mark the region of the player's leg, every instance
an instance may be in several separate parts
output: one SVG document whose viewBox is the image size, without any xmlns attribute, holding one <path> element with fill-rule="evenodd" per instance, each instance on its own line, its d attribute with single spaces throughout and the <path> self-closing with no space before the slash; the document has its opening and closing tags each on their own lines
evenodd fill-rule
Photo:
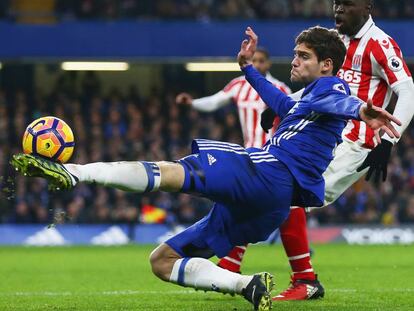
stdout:
<svg viewBox="0 0 414 311">
<path fill-rule="evenodd" d="M 74 176 L 76 176 L 79 182 L 94 183 L 104 186 L 112 187 L 127 191 L 138 192 L 147 192 L 159 190 L 171 192 L 178 192 L 182 187 L 184 180 L 184 168 L 178 163 L 164 161 L 158 162 L 133 161 L 129 162 L 112 162 L 108 163 L 100 162 L 83 165 L 71 164 L 64 164 L 64 167 Z"/>
<path fill-rule="evenodd" d="M 241 273 L 241 266 L 243 259 L 245 253 L 248 246 L 249 245 L 244 245 L 246 246 L 237 246 L 232 249 L 227 256 L 224 257 L 219 260 L 218 265 L 220 267 L 227 270 L 237 273 Z"/>
<path fill-rule="evenodd" d="M 214 232 L 213 227 L 217 228 L 221 227 L 221 221 L 226 221 L 225 217 L 217 222 L 217 218 L 221 215 L 229 215 L 213 212 L 197 223 L 178 234 L 156 248 L 150 255 L 150 261 L 152 270 L 156 276 L 165 281 L 170 282 L 186 287 L 190 287 L 200 290 L 242 295 L 244 297 L 254 305 L 256 310 L 270 310 L 271 305 L 270 292 L 273 286 L 272 276 L 267 273 L 261 273 L 254 275 L 245 276 L 225 270 L 217 266 L 207 259 L 213 256 L 215 253 L 206 242 L 207 241 L 219 252 L 232 247 L 224 242 L 213 238 Z M 222 240 L 226 241 L 227 239 L 224 235 Z"/>
<path fill-rule="evenodd" d="M 292 207 L 288 219 L 284 222 L 280 228 L 280 236 L 293 273 L 293 280 L 299 279 L 314 280 L 316 279 L 310 260 L 310 252 L 307 234 L 306 219 L 306 214 L 304 209 L 299 207 Z"/>
<path fill-rule="evenodd" d="M 241 246 L 237 246 L 228 253 L 224 255 L 227 255 L 221 259 L 218 263 L 219 266 L 228 270 L 234 272 L 240 273 L 240 267 L 248 244 L 243 245 L 239 244 Z M 268 159 L 268 155 L 264 154 L 262 150 L 251 148 L 253 149 L 249 149 L 250 153 L 253 162 L 258 161 L 262 164 L 267 165 L 261 161 Z M 266 169 L 263 171 L 271 171 Z M 278 200 L 270 202 L 278 202 Z M 275 203 L 270 203 L 273 204 Z"/>
<path fill-rule="evenodd" d="M 311 263 L 310 256 L 308 256 L 309 250 L 306 226 L 306 218 L 304 210 L 301 208 L 292 210 L 287 221 L 280 227 L 282 241 L 293 272 L 292 282 L 289 288 L 273 299 L 276 300 L 298 300 L 323 297 L 324 293 L 324 289 L 317 279 Z M 366 173 L 366 170 L 361 172 L 356 172 L 356 169 L 362 164 L 366 157 L 369 150 L 351 142 L 345 141 L 337 147 L 334 158 L 324 174 L 325 184 L 325 206 L 333 202 L 347 189 L 362 176 Z M 312 295 L 309 297 L 308 292 L 302 289 L 308 289 Z"/>
<path fill-rule="evenodd" d="M 317 279 L 313 269 L 310 257 L 310 252 L 307 234 L 306 219 L 305 209 L 298 207 L 292 207 L 288 219 L 284 222 L 280 228 L 280 236 L 292 270 L 291 286 L 287 289 L 272 299 L 276 301 L 281 300 L 304 300 L 324 297 L 324 289 Z"/>
<path fill-rule="evenodd" d="M 360 167 L 366 158 L 370 150 L 362 147 L 353 142 L 345 141 L 336 148 L 334 158 L 323 175 L 325 182 L 325 201 L 324 206 L 331 204 L 351 186 L 363 176 L 369 170 L 367 168 L 359 172 L 357 172 L 358 167 Z M 314 209 L 313 207 L 308 210 Z"/>
<path fill-rule="evenodd" d="M 200 190 L 204 189 L 214 198 L 222 198 L 228 205 L 217 204 L 205 219 L 194 225 L 205 233 L 201 242 L 194 243 L 194 236 L 199 231 L 191 232 L 191 227 L 185 231 L 191 239 L 192 245 L 188 248 L 188 240 L 180 234 L 166 242 L 172 248 L 184 258 L 188 255 L 188 250 L 196 248 L 201 249 L 206 246 L 220 257 L 227 255 L 234 245 L 241 245 L 265 240 L 287 217 L 292 196 L 294 179 L 286 167 L 267 153 L 263 151 L 247 153 L 235 146 L 209 141 L 199 141 L 198 155 L 193 155 L 180 160 L 180 162 L 186 169 L 183 189 L 190 192 L 205 192 Z M 267 286 L 269 278 L 267 274 L 262 274 L 251 279 L 251 282 L 258 282 L 266 285 L 260 287 L 251 283 L 242 294 L 256 305 L 256 296 L 258 288 L 264 294 L 260 297 L 264 309 L 269 307 L 271 300 L 264 290 Z M 211 285 L 209 278 L 216 271 L 222 276 L 227 274 L 233 278 L 240 274 L 229 272 L 209 263 L 210 268 L 205 267 L 206 271 L 211 272 L 206 275 L 207 285 Z M 278 188 L 277 192 L 272 190 Z"/>
<path fill-rule="evenodd" d="M 242 290 L 247 287 L 248 283 L 252 280 L 253 276 L 246 276 L 237 274 L 220 268 L 213 264 L 210 260 L 200 257 L 182 257 L 167 244 L 163 243 L 156 248 L 150 255 L 150 261 L 153 273 L 162 280 L 172 282 L 182 286 L 196 288 L 194 289 L 209 291 L 218 291 L 223 293 L 238 294 L 242 295 Z"/>
<path fill-rule="evenodd" d="M 49 182 L 52 188 L 63 189 L 70 189 L 80 182 L 91 183 L 95 183 L 104 186 L 112 187 L 127 191 L 139 192 L 140 193 L 160 190 L 174 192 L 180 191 L 183 185 L 185 175 L 183 166 L 181 164 L 172 162 L 146 162 L 142 161 L 120 162 L 99 162 L 82 165 L 76 164 L 61 164 L 38 157 L 24 154 L 19 154 L 12 157 L 11 163 L 15 168 L 27 176 L 45 177 Z"/>
</svg>

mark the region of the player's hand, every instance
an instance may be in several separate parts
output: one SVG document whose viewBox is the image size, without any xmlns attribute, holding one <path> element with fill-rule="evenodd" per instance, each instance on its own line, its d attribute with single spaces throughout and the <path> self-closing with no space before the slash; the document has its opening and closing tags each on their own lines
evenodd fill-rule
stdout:
<svg viewBox="0 0 414 311">
<path fill-rule="evenodd" d="M 270 108 L 268 106 L 261 114 L 261 119 L 260 124 L 263 130 L 264 130 L 267 134 L 269 130 L 273 128 L 274 121 L 276 117 L 276 113 Z"/>
<path fill-rule="evenodd" d="M 382 173 L 382 181 L 385 181 L 387 177 L 387 167 L 390 157 L 393 144 L 387 140 L 383 139 L 380 144 L 377 145 L 368 155 L 360 167 L 358 167 L 357 172 L 361 171 L 368 167 L 369 167 L 365 180 L 366 178 L 367 182 L 375 171 L 375 176 L 374 181 L 378 183 Z"/>
<path fill-rule="evenodd" d="M 381 130 L 385 131 L 391 138 L 399 138 L 400 136 L 399 132 L 397 131 L 391 123 L 392 122 L 396 123 L 397 125 L 401 125 L 401 122 L 391 114 L 385 110 L 379 107 L 374 106 L 372 101 L 370 98 L 367 102 L 367 105 L 362 105 L 360 109 L 359 113 L 361 120 L 365 122 L 371 128 L 375 131 L 375 135 L 378 141 L 381 141 L 379 136 L 378 131 Z"/>
<path fill-rule="evenodd" d="M 238 54 L 237 59 L 239 64 L 242 68 L 252 63 L 252 61 L 251 61 L 256 50 L 258 41 L 258 37 L 254 32 L 251 27 L 247 27 L 245 33 L 249 38 L 242 41 L 240 52 Z"/>
<path fill-rule="evenodd" d="M 193 97 L 189 94 L 184 92 L 179 94 L 176 97 L 176 103 L 179 104 L 186 104 L 191 105 L 193 101 Z"/>
</svg>

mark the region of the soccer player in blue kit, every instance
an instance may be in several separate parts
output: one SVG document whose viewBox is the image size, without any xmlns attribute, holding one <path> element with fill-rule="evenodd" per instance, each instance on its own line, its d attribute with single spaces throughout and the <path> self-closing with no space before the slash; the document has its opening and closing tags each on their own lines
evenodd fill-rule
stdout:
<svg viewBox="0 0 414 311">
<path fill-rule="evenodd" d="M 322 175 L 332 158 L 335 147 L 341 142 L 341 133 L 348 119 L 364 120 L 374 130 L 384 129 L 391 137 L 399 136 L 391 122 L 400 122 L 384 110 L 350 96 L 347 84 L 335 76 L 344 59 L 346 49 L 336 31 L 314 27 L 302 32 L 296 39 L 295 55 L 292 63 L 291 80 L 303 83 L 306 87 L 301 98 L 297 103 L 268 82 L 250 63 L 257 45 L 257 36 L 250 27 L 245 31 L 249 39 L 243 41 L 238 56 L 238 62 L 248 81 L 256 90 L 267 105 L 273 109 L 282 119 L 278 130 L 262 149 L 254 148 L 245 149 L 235 144 L 201 139 L 193 140 L 192 154 L 175 162 L 134 162 L 92 163 L 84 165 L 70 164 L 60 164 L 31 155 L 14 155 L 11 164 L 26 176 L 40 176 L 49 180 L 49 186 L 56 189 L 69 189 L 80 182 L 95 183 L 128 191 L 143 192 L 158 191 L 181 192 L 202 195 L 216 202 L 209 214 L 201 220 L 157 247 L 149 256 L 153 273 L 162 280 L 197 289 L 242 295 L 254 305 L 255 310 L 271 310 L 272 275 L 265 272 L 252 275 L 242 275 L 222 269 L 207 259 L 213 256 L 223 257 L 235 246 L 265 240 L 287 218 L 291 205 L 310 206 L 322 206 L 324 198 L 324 181 Z"/>
</svg>

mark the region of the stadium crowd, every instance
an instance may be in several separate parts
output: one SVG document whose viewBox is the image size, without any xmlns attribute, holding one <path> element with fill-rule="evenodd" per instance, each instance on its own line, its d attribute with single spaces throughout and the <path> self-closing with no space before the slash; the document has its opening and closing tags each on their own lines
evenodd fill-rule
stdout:
<svg viewBox="0 0 414 311">
<path fill-rule="evenodd" d="M 78 88 L 71 74 L 63 73 L 50 94 L 37 93 L 32 97 L 21 91 L 11 94 L 0 93 L 0 176 L 3 190 L 0 195 L 0 221 L 4 223 L 51 223 L 54 217 L 72 223 L 92 223 L 149 221 L 142 211 L 161 211 L 153 221 L 176 223 L 191 223 L 205 215 L 211 206 L 209 201 L 182 194 L 176 195 L 165 193 L 145 195 L 137 195 L 90 185 L 79 185 L 73 191 L 65 193 L 49 193 L 43 179 L 29 179 L 14 175 L 7 163 L 11 154 L 21 151 L 21 138 L 27 124 L 39 116 L 53 115 L 66 120 L 75 132 L 76 142 L 75 154 L 71 161 L 81 163 L 104 161 L 147 159 L 156 160 L 181 158 L 189 153 L 191 138 L 200 137 L 242 143 L 236 107 L 229 106 L 211 114 L 203 114 L 187 106 L 175 104 L 175 96 L 179 89 L 170 85 L 168 91 L 155 88 L 149 96 L 143 97 L 133 84 L 125 94 L 114 88 L 106 95 L 101 89 L 101 82 L 92 72 L 82 75 Z M 388 225 L 414 222 L 414 127 L 410 127 L 394 150 L 386 183 L 379 185 L 362 181 L 350 189 L 332 206 L 311 212 L 309 224 L 346 223 L 382 223 Z"/>
<path fill-rule="evenodd" d="M 332 0 L 155 0 L 48 0 L 44 1 L 22 0 L 2 0 L 0 6 L 0 17 L 19 21 L 23 20 L 27 22 L 27 15 L 31 15 L 31 18 L 44 18 L 49 14 L 48 18 L 42 20 L 46 22 L 52 22 L 58 20 L 104 20 L 127 19 L 156 20 L 176 19 L 183 20 L 197 20 L 207 22 L 211 20 L 221 20 L 225 21 L 238 19 L 313 18 L 330 18 L 332 14 Z M 373 13 L 376 18 L 405 18 L 409 19 L 414 17 L 414 0 L 376 0 Z"/>
</svg>

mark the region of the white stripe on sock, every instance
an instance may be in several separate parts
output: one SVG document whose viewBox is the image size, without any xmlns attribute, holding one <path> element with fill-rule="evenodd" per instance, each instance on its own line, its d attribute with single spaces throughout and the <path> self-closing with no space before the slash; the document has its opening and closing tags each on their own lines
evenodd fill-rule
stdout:
<svg viewBox="0 0 414 311">
<path fill-rule="evenodd" d="M 311 269 L 305 269 L 307 270 L 293 272 L 293 274 L 301 273 L 314 272 L 313 268 L 309 268 Z"/>
<path fill-rule="evenodd" d="M 241 265 L 241 261 L 239 261 L 230 257 L 226 256 L 225 258 L 224 256 L 224 259 L 235 264 L 239 265 L 239 266 Z"/>
<path fill-rule="evenodd" d="M 303 254 L 295 256 L 288 257 L 289 261 L 302 259 L 308 257 L 310 257 L 310 253 L 306 253 L 304 254 Z"/>
</svg>

